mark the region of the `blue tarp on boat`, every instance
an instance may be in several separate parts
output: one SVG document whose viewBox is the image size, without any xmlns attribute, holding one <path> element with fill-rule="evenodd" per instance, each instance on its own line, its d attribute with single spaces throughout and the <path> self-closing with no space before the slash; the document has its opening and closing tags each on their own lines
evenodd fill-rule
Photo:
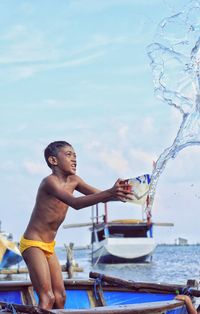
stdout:
<svg viewBox="0 0 200 314">
<path fill-rule="evenodd" d="M 0 291 L 0 300 L 4 302 L 9 303 L 22 304 L 21 296 L 21 292 L 19 291 L 9 290 L 11 291 Z"/>
<path fill-rule="evenodd" d="M 137 304 L 150 302 L 154 302 L 172 300 L 175 298 L 175 294 L 163 294 L 134 292 L 129 292 L 119 291 L 121 292 L 115 291 L 104 291 L 104 298 L 106 302 L 107 305 L 113 305 L 132 304 Z"/>
<path fill-rule="evenodd" d="M 104 297 L 107 306 L 121 305 L 130 304 L 138 304 L 143 303 L 156 302 L 172 300 L 175 298 L 175 294 L 143 293 L 137 292 L 115 291 L 104 291 Z M 64 308 L 67 309 L 88 309 L 90 308 L 90 304 L 89 297 L 87 291 L 83 290 L 66 290 L 67 297 L 66 302 Z M 38 297 L 36 293 L 34 293 L 36 301 L 37 303 L 38 301 Z"/>
</svg>

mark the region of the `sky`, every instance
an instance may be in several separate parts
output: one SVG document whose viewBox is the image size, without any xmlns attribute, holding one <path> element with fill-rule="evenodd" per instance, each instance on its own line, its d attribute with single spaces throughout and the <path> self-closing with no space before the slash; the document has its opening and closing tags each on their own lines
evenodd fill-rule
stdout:
<svg viewBox="0 0 200 314">
<path fill-rule="evenodd" d="M 57 140 L 65 140 L 72 144 L 77 154 L 78 167 L 77 174 L 90 184 L 102 190 L 112 187 L 117 178 L 129 178 L 152 172 L 152 163 L 157 160 L 162 151 L 171 145 L 178 131 L 182 118 L 179 112 L 156 98 L 154 94 L 153 77 L 146 48 L 153 42 L 158 23 L 164 18 L 182 10 L 187 0 L 42 0 L 0 0 L 0 147 L 1 151 L 0 158 L 0 201 L 2 229 L 12 233 L 17 242 L 25 230 L 33 208 L 38 187 L 42 179 L 51 173 L 43 158 L 43 151 L 50 142 Z M 174 222 L 174 227 L 154 227 L 154 236 L 157 243 L 173 243 L 177 237 L 187 238 L 190 244 L 200 242 L 199 222 L 200 200 L 200 175 L 199 162 L 200 146 L 191 146 L 179 153 L 175 159 L 169 161 L 159 180 L 152 212 L 153 222 Z M 56 237 L 57 245 L 73 242 L 77 245 L 85 245 L 90 243 L 90 232 L 87 228 L 71 229 L 64 229 L 63 225 L 70 223 L 91 222 L 91 208 L 86 208 L 79 211 L 70 208 L 63 224 L 60 228 Z M 128 203 L 115 202 L 107 204 L 109 220 L 120 218 L 142 218 L 141 207 Z M 103 212 L 103 204 L 99 208 Z"/>
</svg>

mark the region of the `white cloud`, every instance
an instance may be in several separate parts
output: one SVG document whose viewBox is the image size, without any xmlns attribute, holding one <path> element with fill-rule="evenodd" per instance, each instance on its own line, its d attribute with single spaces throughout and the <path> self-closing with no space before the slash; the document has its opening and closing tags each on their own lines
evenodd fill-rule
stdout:
<svg viewBox="0 0 200 314">
<path fill-rule="evenodd" d="M 151 173 L 153 168 L 153 160 L 154 162 L 157 158 L 154 154 L 147 151 L 135 149 L 130 149 L 130 153 L 129 162 L 134 170 L 134 173 L 135 171 L 136 175 L 140 175 L 144 173 Z"/>
<path fill-rule="evenodd" d="M 141 4 L 146 6 L 147 5 L 151 5 L 154 3 L 160 2 L 157 0 L 150 0 L 152 1 L 146 0 L 108 0 L 110 1 L 104 0 L 100 0 L 102 1 L 96 0 L 72 0 L 70 4 L 70 8 L 75 9 L 87 11 L 101 11 L 113 6 L 115 6 L 113 7 L 124 5 L 122 6 L 130 5 L 137 6 L 137 3 L 141 5 Z"/>
<path fill-rule="evenodd" d="M 29 161 L 25 161 L 24 163 L 24 167 L 27 172 L 32 175 L 38 175 L 36 174 L 43 175 L 47 175 L 48 171 L 46 168 L 45 166 L 44 168 L 44 163 L 35 162 Z"/>
<path fill-rule="evenodd" d="M 21 8 L 22 12 L 26 14 L 26 15 L 30 15 L 35 11 L 33 3 L 32 3 L 29 1 L 25 1 L 21 3 Z"/>
<path fill-rule="evenodd" d="M 4 47 L 0 54 L 0 64 L 8 66 L 3 68 L 3 72 L 7 74 L 9 79 L 14 80 L 23 79 L 31 77 L 37 73 L 40 72 L 67 67 L 71 67 L 85 65 L 94 62 L 106 54 L 106 47 L 113 45 L 130 44 L 133 36 L 111 36 L 107 34 L 96 33 L 90 36 L 90 41 L 85 43 L 81 48 L 72 50 L 68 49 L 67 51 L 60 46 L 61 42 L 60 39 L 49 40 L 49 34 L 40 30 L 33 29 L 22 24 L 17 24 L 10 27 L 1 37 Z M 5 74 L 2 75 L 2 80 L 6 78 Z M 139 69 L 135 69 L 136 73 Z"/>
<path fill-rule="evenodd" d="M 7 160 L 3 162 L 0 164 L 0 170 L 6 173 L 7 172 L 11 172 L 16 170 L 16 165 L 14 161 L 10 160 Z"/>
<path fill-rule="evenodd" d="M 1 40 L 9 41 L 13 41 L 17 39 L 17 38 L 22 36 L 23 34 L 23 37 L 26 33 L 26 29 L 25 25 L 19 24 L 15 24 L 17 25 L 12 26 L 9 28 L 7 30 L 5 34 L 1 35 Z"/>
<path fill-rule="evenodd" d="M 80 48 L 69 53 L 68 52 L 69 57 L 79 54 L 78 55 L 85 53 L 89 51 L 94 50 L 101 48 L 105 48 L 110 46 L 113 45 L 121 44 L 130 43 L 130 38 L 126 36 L 110 36 L 106 34 L 102 33 L 104 34 L 96 33 L 98 34 L 92 34 L 90 38 L 89 42 L 86 43 L 81 47 Z"/>
<path fill-rule="evenodd" d="M 122 154 L 122 153 L 117 150 L 112 150 L 108 151 L 104 150 L 105 151 L 101 151 L 99 154 L 100 159 L 106 164 L 106 166 L 113 170 L 119 175 L 123 173 L 123 172 L 127 172 L 129 168 L 128 162 L 127 161 Z"/>
<path fill-rule="evenodd" d="M 16 80 L 30 77 L 37 73 L 45 71 L 67 67 L 74 67 L 89 64 L 96 61 L 96 60 L 104 55 L 104 52 L 97 52 L 99 53 L 92 54 L 85 57 L 79 58 L 74 59 L 72 60 L 60 62 L 55 62 L 44 64 L 39 65 L 41 64 L 20 65 L 16 66 L 14 65 L 7 71 L 8 73 L 9 79 Z M 5 80 L 5 75 L 4 78 Z"/>
<path fill-rule="evenodd" d="M 28 66 L 14 66 L 10 69 L 7 72 L 9 79 L 13 80 L 17 80 L 24 79 L 28 78 L 32 76 L 38 72 L 37 68 L 34 66 L 30 66 L 26 65 Z"/>
<path fill-rule="evenodd" d="M 112 73 L 118 75 L 126 75 L 134 77 L 134 76 L 139 75 L 141 77 L 143 75 L 147 75 L 149 72 L 149 68 L 148 64 L 144 64 L 140 65 L 139 64 L 137 65 L 133 65 L 118 67 L 113 70 Z M 144 40 L 143 41 L 144 43 Z M 135 44 L 135 41 L 134 42 Z M 138 42 L 137 43 L 138 45 Z"/>
<path fill-rule="evenodd" d="M 130 142 L 126 136 L 128 129 L 124 128 L 119 131 L 117 141 L 115 142 L 122 143 L 124 140 L 123 145 L 118 145 L 113 149 L 113 145 L 109 149 L 108 143 L 105 139 L 101 141 L 94 140 L 94 139 L 90 141 L 87 145 L 87 150 L 92 152 L 95 158 L 104 164 L 104 168 L 112 171 L 119 176 L 126 177 L 124 176 L 133 177 L 146 173 L 151 173 L 153 160 L 156 160 L 156 156 L 148 151 L 136 149 L 130 147 Z"/>
<path fill-rule="evenodd" d="M 0 64 L 10 64 L 30 62 L 38 62 L 50 60 L 55 60 L 59 55 L 58 49 L 56 46 L 57 43 L 54 41 L 53 45 L 49 40 L 47 34 L 41 31 L 37 31 L 27 27 L 26 25 L 14 25 L 8 29 L 6 33 L 1 36 L 2 43 L 4 44 L 4 50 L 1 50 L 0 57 Z"/>
<path fill-rule="evenodd" d="M 145 116 L 142 122 L 143 127 L 141 129 L 141 133 L 142 131 L 143 135 L 148 135 L 149 137 L 151 133 L 152 134 L 155 130 L 156 126 L 155 127 L 155 122 L 153 117 L 147 116 L 146 118 Z"/>
<path fill-rule="evenodd" d="M 130 129 L 130 127 L 126 124 L 125 124 L 121 126 L 118 131 L 119 137 L 121 140 L 126 141 L 128 133 L 129 133 Z"/>
<path fill-rule="evenodd" d="M 63 108 L 67 106 L 67 107 L 71 107 L 75 105 L 74 104 L 73 101 L 67 101 L 55 99 L 48 99 L 44 101 L 44 105 L 50 108 Z"/>
<path fill-rule="evenodd" d="M 89 150 L 95 150 L 101 147 L 101 143 L 96 139 L 91 139 L 93 140 L 89 140 L 91 141 L 87 143 L 86 146 Z"/>
<path fill-rule="evenodd" d="M 167 174 L 170 180 L 174 182 L 189 182 L 194 183 L 198 181 L 199 181 L 200 174 L 199 161 L 200 147 L 198 146 L 190 146 L 190 147 L 183 150 L 177 155 L 175 159 L 169 161 L 169 163 L 167 167 Z"/>
</svg>

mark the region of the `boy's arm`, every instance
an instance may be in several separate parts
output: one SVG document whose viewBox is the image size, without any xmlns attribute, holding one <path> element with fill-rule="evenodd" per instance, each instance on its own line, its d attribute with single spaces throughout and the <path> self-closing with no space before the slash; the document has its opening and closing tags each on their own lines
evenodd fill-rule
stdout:
<svg viewBox="0 0 200 314">
<path fill-rule="evenodd" d="M 78 182 L 77 185 L 76 190 L 81 193 L 85 195 L 88 195 L 100 192 L 102 191 L 98 189 L 92 186 L 91 186 L 81 179 L 80 177 L 76 176 Z"/>
<path fill-rule="evenodd" d="M 74 197 L 73 195 L 60 185 L 58 181 L 53 179 L 49 177 L 45 184 L 45 188 L 46 192 L 55 197 L 69 206 L 72 207 L 77 210 L 83 208 L 94 205 L 100 202 L 105 202 L 115 200 L 119 200 L 125 202 L 129 196 L 130 192 L 127 192 L 121 184 L 120 185 L 121 181 L 119 178 L 116 182 L 113 187 L 104 191 L 103 191 L 88 195 L 79 197 Z"/>
</svg>

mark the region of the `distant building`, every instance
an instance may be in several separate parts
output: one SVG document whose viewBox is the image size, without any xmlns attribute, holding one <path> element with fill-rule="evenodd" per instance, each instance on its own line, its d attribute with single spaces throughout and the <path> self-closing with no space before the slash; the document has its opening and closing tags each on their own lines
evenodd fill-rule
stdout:
<svg viewBox="0 0 200 314">
<path fill-rule="evenodd" d="M 188 245 L 188 240 L 180 237 L 176 239 L 175 240 L 175 244 L 178 245 Z"/>
</svg>

